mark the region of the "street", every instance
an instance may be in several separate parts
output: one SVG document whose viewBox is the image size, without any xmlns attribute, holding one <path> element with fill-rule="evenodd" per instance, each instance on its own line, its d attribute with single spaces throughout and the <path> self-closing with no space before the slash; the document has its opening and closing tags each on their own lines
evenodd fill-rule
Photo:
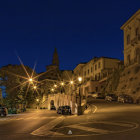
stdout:
<svg viewBox="0 0 140 140">
<path fill-rule="evenodd" d="M 92 104 L 92 113 L 85 115 L 78 116 L 74 115 L 69 116 L 67 115 L 58 115 L 56 111 L 42 110 L 32 110 L 25 113 L 14 115 L 9 116 L 5 118 L 1 117 L 0 120 L 0 140 L 29 140 L 27 139 L 34 140 L 46 139 L 53 140 L 61 139 L 76 140 L 86 140 L 84 139 L 92 140 L 90 139 L 99 140 L 125 140 L 123 139 L 132 140 L 139 140 L 140 134 L 140 126 L 139 128 L 140 122 L 140 105 L 132 104 L 123 104 L 116 102 L 107 102 L 103 100 L 99 99 L 95 99 Z"/>
</svg>

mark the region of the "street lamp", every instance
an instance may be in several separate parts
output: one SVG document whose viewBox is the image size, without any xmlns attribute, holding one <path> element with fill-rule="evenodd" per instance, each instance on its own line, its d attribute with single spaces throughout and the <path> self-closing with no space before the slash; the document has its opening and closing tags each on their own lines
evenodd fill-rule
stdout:
<svg viewBox="0 0 140 140">
<path fill-rule="evenodd" d="M 29 78 L 29 82 L 32 82 L 34 80 L 31 78 Z"/>
<path fill-rule="evenodd" d="M 32 88 L 37 89 L 37 87 L 35 86 Z"/>
<path fill-rule="evenodd" d="M 39 99 L 36 99 L 37 103 L 37 110 L 39 106 Z"/>
<path fill-rule="evenodd" d="M 61 95 L 63 91 L 64 82 L 62 82 L 60 83 L 61 87 Z"/>
<path fill-rule="evenodd" d="M 57 88 L 57 85 L 55 83 L 54 87 Z"/>
<path fill-rule="evenodd" d="M 78 77 L 79 85 L 79 98 L 78 111 L 78 115 L 81 115 L 82 113 L 81 100 L 81 92 L 80 91 L 81 87 L 82 77 Z"/>
<path fill-rule="evenodd" d="M 51 91 L 54 92 L 54 89 L 52 87 Z"/>
<path fill-rule="evenodd" d="M 64 82 L 61 82 L 61 86 L 64 86 Z"/>
<path fill-rule="evenodd" d="M 74 82 L 72 81 L 70 81 L 70 83 L 72 86 Z"/>
</svg>

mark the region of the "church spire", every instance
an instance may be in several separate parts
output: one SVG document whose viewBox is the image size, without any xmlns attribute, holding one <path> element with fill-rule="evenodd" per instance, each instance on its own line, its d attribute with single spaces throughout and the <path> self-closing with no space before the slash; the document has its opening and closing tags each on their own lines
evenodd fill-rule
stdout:
<svg viewBox="0 0 140 140">
<path fill-rule="evenodd" d="M 53 54 L 53 57 L 52 64 L 55 65 L 59 66 L 59 60 L 58 55 L 56 47 Z"/>
</svg>

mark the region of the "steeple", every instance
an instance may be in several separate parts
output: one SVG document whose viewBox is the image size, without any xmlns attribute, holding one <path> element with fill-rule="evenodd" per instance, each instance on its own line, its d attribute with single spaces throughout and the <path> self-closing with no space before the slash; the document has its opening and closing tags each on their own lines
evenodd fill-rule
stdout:
<svg viewBox="0 0 140 140">
<path fill-rule="evenodd" d="M 56 47 L 53 54 L 53 57 L 52 64 L 55 65 L 59 66 L 59 60 L 58 55 Z"/>
</svg>

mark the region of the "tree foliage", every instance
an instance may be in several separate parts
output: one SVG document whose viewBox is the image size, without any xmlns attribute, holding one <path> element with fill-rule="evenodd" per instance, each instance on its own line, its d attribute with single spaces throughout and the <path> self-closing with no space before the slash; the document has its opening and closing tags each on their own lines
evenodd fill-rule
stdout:
<svg viewBox="0 0 140 140">
<path fill-rule="evenodd" d="M 9 65 L 2 67 L 0 70 L 0 86 L 4 86 L 6 87 L 6 91 L 7 95 L 6 100 L 7 104 L 10 106 L 21 103 L 29 103 L 32 97 L 27 94 L 36 94 L 32 88 L 31 89 L 31 85 L 29 88 L 28 76 L 30 75 L 31 77 L 32 73 L 33 73 L 33 76 L 34 76 L 38 75 L 34 72 L 34 74 L 32 69 L 27 66 L 23 66 L 25 67 L 25 69 L 21 66 L 23 65 Z M 35 99 L 34 97 L 32 100 Z M 28 93 L 27 91 L 28 88 Z M 26 68 L 26 72 L 25 70 Z"/>
</svg>

